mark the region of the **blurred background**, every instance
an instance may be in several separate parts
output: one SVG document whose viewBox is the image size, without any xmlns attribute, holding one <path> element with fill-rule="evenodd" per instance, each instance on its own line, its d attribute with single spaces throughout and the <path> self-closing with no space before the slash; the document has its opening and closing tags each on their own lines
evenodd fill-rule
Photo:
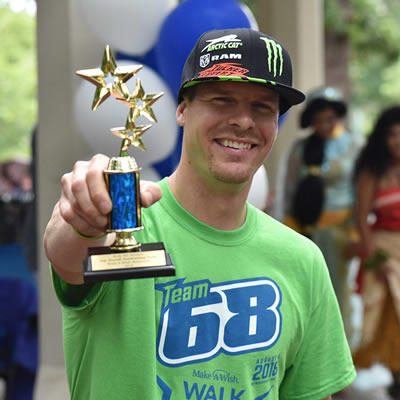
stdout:
<svg viewBox="0 0 400 400">
<path fill-rule="evenodd" d="M 88 159 L 98 151 L 111 156 L 118 152 L 120 143 L 108 130 L 125 123 L 127 109 L 109 99 L 93 113 L 90 109 L 95 87 L 75 76 L 75 70 L 99 67 L 105 45 L 110 44 L 118 65 L 143 64 L 143 69 L 139 74 L 146 92 L 164 91 L 164 96 L 153 108 L 159 122 L 143 138 L 148 151 L 132 153 L 143 169 L 142 179 L 157 180 L 172 173 L 179 159 L 182 133 L 175 122 L 176 97 L 184 60 L 200 34 L 209 28 L 252 27 L 273 36 L 285 44 L 292 56 L 295 86 L 305 92 L 322 85 L 340 88 L 349 107 L 345 122 L 350 130 L 364 135 L 368 133 L 381 110 L 400 100 L 400 3 L 396 0 L 123 0 L 108 1 L 104 0 L 0 0 L 0 31 L 1 37 L 0 72 L 0 275 L 0 281 L 18 283 L 12 291 L 6 283 L 0 287 L 0 295 L 8 293 L 7 304 L 12 304 L 24 325 L 22 329 L 14 320 L 12 345 L 21 330 L 21 348 L 28 348 L 25 357 L 0 353 L 0 375 L 4 380 L 24 382 L 25 391 L 9 399 L 67 399 L 61 332 L 61 311 L 51 287 L 48 265 L 42 249 L 42 235 L 53 207 L 59 196 L 59 182 L 62 174 L 69 171 L 77 159 Z M 280 119 L 280 135 L 266 165 L 257 174 L 248 200 L 268 212 L 272 206 L 275 188 L 278 182 L 278 165 L 282 155 L 295 139 L 306 134 L 298 126 L 298 110 L 292 109 Z M 7 339 L 10 307 L 0 312 L 0 342 Z M 389 378 L 379 369 L 377 385 L 387 384 Z M 374 387 L 370 379 L 361 377 L 367 390 Z M 6 367 L 11 358 L 14 366 L 11 373 Z M 379 398 L 365 392 L 363 398 Z"/>
</svg>

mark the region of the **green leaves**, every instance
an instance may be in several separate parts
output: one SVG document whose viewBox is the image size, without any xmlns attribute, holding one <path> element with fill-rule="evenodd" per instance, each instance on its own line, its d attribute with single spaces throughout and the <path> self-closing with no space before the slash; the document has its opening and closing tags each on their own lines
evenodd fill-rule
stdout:
<svg viewBox="0 0 400 400">
<path fill-rule="evenodd" d="M 396 0 L 325 0 L 325 27 L 326 31 L 337 36 L 345 36 L 349 43 L 351 56 L 349 73 L 351 82 L 351 104 L 363 112 L 365 119 L 364 129 L 369 130 L 378 113 L 385 107 L 399 102 L 400 90 L 400 82 L 398 78 L 400 71 L 400 2 Z"/>
<path fill-rule="evenodd" d="M 37 65 L 36 58 L 35 17 L 28 15 L 24 12 L 14 12 L 5 5 L 0 5 L 0 35 L 2 42 L 0 57 L 0 162 L 19 157 L 30 156 L 30 144 L 32 132 L 37 119 Z"/>
<path fill-rule="evenodd" d="M 255 16 L 255 6 L 256 0 L 240 0 L 240 2 L 248 6 L 249 8 L 253 13 Z"/>
</svg>

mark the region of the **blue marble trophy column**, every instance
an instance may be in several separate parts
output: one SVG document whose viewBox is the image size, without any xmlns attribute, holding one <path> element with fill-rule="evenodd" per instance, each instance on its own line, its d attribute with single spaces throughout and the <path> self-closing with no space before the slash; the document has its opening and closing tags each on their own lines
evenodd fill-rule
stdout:
<svg viewBox="0 0 400 400">
<path fill-rule="evenodd" d="M 116 232 L 116 240 L 111 248 L 114 250 L 119 250 L 123 251 L 133 249 L 140 246 L 133 237 L 133 232 L 142 229 L 140 198 L 140 168 L 138 167 L 134 157 L 113 157 L 110 161 L 108 169 L 104 171 L 109 192 L 114 207 L 108 217 L 107 232 Z"/>
</svg>

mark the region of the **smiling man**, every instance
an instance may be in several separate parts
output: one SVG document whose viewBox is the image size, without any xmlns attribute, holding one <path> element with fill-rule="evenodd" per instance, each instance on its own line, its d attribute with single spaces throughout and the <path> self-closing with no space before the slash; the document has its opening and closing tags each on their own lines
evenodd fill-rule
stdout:
<svg viewBox="0 0 400 400">
<path fill-rule="evenodd" d="M 142 190 L 142 202 L 150 208 L 142 210 L 145 229 L 135 236 L 141 242 L 163 241 L 177 268 L 175 277 L 106 282 L 93 285 L 83 284 L 82 265 L 89 246 L 112 244 L 112 234 L 93 241 L 83 239 L 103 232 L 112 206 L 103 175 L 109 159 L 99 154 L 88 162 L 77 162 L 73 171 L 62 178 L 62 193 L 47 227 L 44 240 L 46 252 L 51 263 L 54 286 L 63 308 L 65 356 L 72 399 L 158 399 L 162 400 L 203 399 L 233 400 L 280 399 L 326 399 L 352 382 L 355 374 L 338 307 L 323 257 L 313 243 L 245 202 L 254 174 L 264 162 L 276 138 L 279 116 L 304 100 L 304 95 L 292 87 L 291 58 L 281 43 L 264 34 L 246 28 L 207 32 L 199 38 L 184 67 L 176 117 L 184 132 L 181 160 L 175 172 L 157 185 L 148 183 Z"/>
</svg>

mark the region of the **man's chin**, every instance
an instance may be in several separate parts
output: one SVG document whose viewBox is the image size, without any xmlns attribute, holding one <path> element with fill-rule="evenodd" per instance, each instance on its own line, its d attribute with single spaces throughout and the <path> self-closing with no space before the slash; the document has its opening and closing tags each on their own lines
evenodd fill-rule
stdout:
<svg viewBox="0 0 400 400">
<path fill-rule="evenodd" d="M 214 178 L 217 182 L 234 185 L 245 185 L 249 183 L 252 179 L 254 175 L 258 168 L 258 166 L 253 163 L 247 162 L 212 162 L 213 160 L 208 164 L 208 171 Z"/>
<path fill-rule="evenodd" d="M 245 173 L 241 172 L 225 171 L 215 171 L 213 176 L 217 179 L 216 180 L 222 183 L 228 184 L 232 184 L 241 185 L 248 183 L 252 176 L 251 174 L 247 172 Z"/>
</svg>

